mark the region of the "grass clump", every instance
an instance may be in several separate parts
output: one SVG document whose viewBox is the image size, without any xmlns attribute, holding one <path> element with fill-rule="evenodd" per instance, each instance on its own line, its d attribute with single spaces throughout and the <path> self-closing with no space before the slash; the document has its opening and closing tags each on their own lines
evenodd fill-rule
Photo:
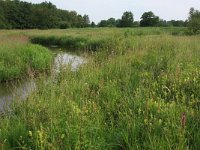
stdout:
<svg viewBox="0 0 200 150">
<path fill-rule="evenodd" d="M 52 46 L 56 45 L 57 46 L 62 47 L 73 50 L 87 50 L 94 51 L 100 48 L 104 47 L 107 40 L 105 39 L 92 39 L 80 37 L 76 37 L 66 36 L 61 37 L 51 36 L 35 36 L 37 37 L 32 37 L 31 42 L 36 44 L 40 44 L 46 46 Z"/>
<path fill-rule="evenodd" d="M 50 66 L 52 61 L 52 56 L 50 52 L 45 48 L 38 45 L 26 44 L 19 44 L 12 46 L 3 44 L 0 48 L 0 82 L 8 80 L 12 80 L 18 78 L 20 78 L 24 76 L 32 73 L 35 72 L 35 73 L 47 70 Z"/>
</svg>

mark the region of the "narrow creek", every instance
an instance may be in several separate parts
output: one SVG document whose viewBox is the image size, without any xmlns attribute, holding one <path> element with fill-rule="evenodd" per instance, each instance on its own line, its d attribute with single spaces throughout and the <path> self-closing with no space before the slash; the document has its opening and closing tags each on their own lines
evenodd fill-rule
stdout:
<svg viewBox="0 0 200 150">
<path fill-rule="evenodd" d="M 8 111 L 10 110 L 10 106 L 14 100 L 25 100 L 30 94 L 30 93 L 34 91 L 37 87 L 35 80 L 38 80 L 36 79 L 28 79 L 24 80 L 20 79 L 22 80 L 5 83 L 0 83 L 0 113 L 3 112 Z M 57 49 L 54 48 L 53 50 L 49 49 L 55 54 L 53 65 L 53 70 L 51 71 L 55 74 L 59 73 L 61 69 L 62 68 L 66 66 L 70 65 L 72 71 L 76 71 L 80 65 L 85 63 L 86 61 L 84 58 L 75 54 L 72 54 L 63 50 L 56 48 Z"/>
</svg>

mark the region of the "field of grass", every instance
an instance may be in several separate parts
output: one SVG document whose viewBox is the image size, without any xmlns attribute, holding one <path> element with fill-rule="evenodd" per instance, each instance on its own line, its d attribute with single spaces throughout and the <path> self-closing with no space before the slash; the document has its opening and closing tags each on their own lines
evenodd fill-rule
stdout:
<svg viewBox="0 0 200 150">
<path fill-rule="evenodd" d="M 34 43 L 38 43 L 44 45 L 52 44 L 51 40 L 60 46 L 67 47 L 70 41 L 70 48 L 82 50 L 87 58 L 87 63 L 73 73 L 70 68 L 62 70 L 57 76 L 49 76 L 48 80 L 54 82 L 44 82 L 45 74 L 38 76 L 37 90 L 30 95 L 27 100 L 13 105 L 13 111 L 7 115 L 3 115 L 0 119 L 0 149 L 4 150 L 15 149 L 35 149 L 39 150 L 74 149 L 128 149 L 155 150 L 160 149 L 183 150 L 187 149 L 196 150 L 200 147 L 200 70 L 200 36 L 187 36 L 182 34 L 186 28 L 144 28 L 124 29 L 107 28 L 103 29 L 83 29 L 30 31 L 0 31 L 0 35 L 11 37 L 19 35 L 29 37 Z M 42 47 L 30 45 L 37 49 Z"/>
<path fill-rule="evenodd" d="M 35 73 L 44 71 L 50 68 L 51 63 L 52 59 L 52 55 L 49 50 L 39 45 L 35 45 L 28 43 L 28 38 L 24 36 L 19 34 L 18 36 L 14 35 L 4 35 L 0 34 L 0 40 L 1 38 L 0 45 L 1 43 L 0 50 L 0 82 L 17 79 L 20 78 L 24 77 L 28 75 L 35 74 Z"/>
</svg>

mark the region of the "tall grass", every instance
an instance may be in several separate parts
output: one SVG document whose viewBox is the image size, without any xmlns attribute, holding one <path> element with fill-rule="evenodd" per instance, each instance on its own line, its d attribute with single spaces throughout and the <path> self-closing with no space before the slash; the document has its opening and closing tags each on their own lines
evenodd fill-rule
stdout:
<svg viewBox="0 0 200 150">
<path fill-rule="evenodd" d="M 37 37 L 32 37 L 31 42 L 33 43 L 40 44 L 46 46 L 56 45 L 60 47 L 63 47 L 67 49 L 72 49 L 77 51 L 78 50 L 89 50 L 94 51 L 104 46 L 105 46 L 107 40 L 105 39 L 92 39 L 80 37 L 71 37 L 65 36 L 61 37 L 51 36 L 35 36 Z"/>
<path fill-rule="evenodd" d="M 36 73 L 39 72 L 47 70 L 50 66 L 52 61 L 52 54 L 45 48 L 38 45 L 26 44 L 12 44 L 14 45 L 6 44 L 2 44 L 0 48 L 0 82 L 8 80 L 12 80 L 16 78 L 21 78 L 26 75 L 28 75 L 34 72 Z"/>
<path fill-rule="evenodd" d="M 29 96 L 27 100 L 19 104 L 14 105 L 12 115 L 2 117 L 0 124 L 0 143 L 1 149 L 84 149 L 174 149 L 198 149 L 200 146 L 200 121 L 199 117 L 200 113 L 199 109 L 200 87 L 200 43 L 199 45 L 200 36 L 175 36 L 163 34 L 159 35 L 134 36 L 126 33 L 126 29 L 122 33 L 117 36 L 111 35 L 104 45 L 94 52 L 88 52 L 88 63 L 75 72 L 71 72 L 70 68 L 63 70 L 56 76 L 49 77 L 48 81 L 44 84 L 44 76 L 39 76 L 37 90 Z M 182 117 L 186 116 L 186 120 Z"/>
</svg>

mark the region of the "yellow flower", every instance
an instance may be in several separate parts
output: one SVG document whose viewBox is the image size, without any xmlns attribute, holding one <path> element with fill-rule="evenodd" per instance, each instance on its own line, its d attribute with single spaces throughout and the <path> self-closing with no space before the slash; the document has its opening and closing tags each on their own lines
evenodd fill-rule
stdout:
<svg viewBox="0 0 200 150">
<path fill-rule="evenodd" d="M 141 109 L 139 107 L 138 112 L 139 116 L 141 113 Z"/>
<path fill-rule="evenodd" d="M 32 137 L 32 131 L 29 131 L 28 133 L 29 137 Z"/>
<path fill-rule="evenodd" d="M 145 126 L 146 125 L 148 124 L 148 120 L 146 119 L 144 119 Z"/>
<path fill-rule="evenodd" d="M 162 124 L 162 120 L 160 118 L 158 122 L 159 122 L 159 126 L 160 125 Z"/>
<path fill-rule="evenodd" d="M 66 134 L 62 134 L 61 137 L 61 139 L 64 139 L 65 135 Z"/>
</svg>

